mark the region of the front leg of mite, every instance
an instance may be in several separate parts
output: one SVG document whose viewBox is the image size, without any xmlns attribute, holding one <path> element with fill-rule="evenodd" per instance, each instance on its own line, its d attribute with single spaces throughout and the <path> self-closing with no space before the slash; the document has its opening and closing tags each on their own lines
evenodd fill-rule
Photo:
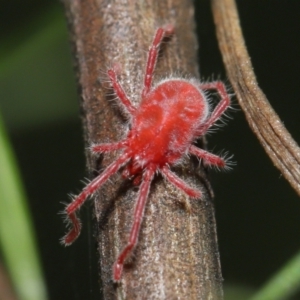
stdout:
<svg viewBox="0 0 300 300">
<path fill-rule="evenodd" d="M 170 24 L 162 28 L 158 28 L 156 32 L 151 46 L 149 50 L 148 55 L 145 74 L 144 79 L 144 87 L 142 93 L 142 98 L 144 98 L 149 92 L 151 88 L 153 77 L 153 75 L 158 56 L 160 46 L 165 36 L 168 36 L 174 33 L 174 26 Z"/>
</svg>

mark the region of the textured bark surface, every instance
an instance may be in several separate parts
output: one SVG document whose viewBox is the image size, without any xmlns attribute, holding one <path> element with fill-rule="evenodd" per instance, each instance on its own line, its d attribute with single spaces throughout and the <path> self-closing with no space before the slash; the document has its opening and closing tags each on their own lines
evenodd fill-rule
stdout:
<svg viewBox="0 0 300 300">
<path fill-rule="evenodd" d="M 130 181 L 122 179 L 120 175 L 116 175 L 96 194 L 95 205 L 97 228 L 97 239 L 100 258 L 100 269 L 104 298 L 109 299 L 222 299 L 221 275 L 211 190 L 204 170 L 195 159 L 191 158 L 176 169 L 178 175 L 200 188 L 204 195 L 202 199 L 192 200 L 158 176 L 152 184 L 137 247 L 125 266 L 121 282 L 115 285 L 112 280 L 112 266 L 117 256 L 126 244 L 130 228 L 137 191 Z M 78 79 L 82 102 L 82 112 L 86 143 L 96 143 L 120 140 L 126 133 L 128 122 L 115 103 L 106 73 L 109 66 L 116 65 L 120 70 L 120 80 L 128 95 L 135 106 L 139 104 L 147 51 L 157 27 L 171 23 L 175 25 L 175 35 L 162 46 L 162 53 L 157 65 L 154 82 L 171 74 L 198 78 L 197 55 L 197 46 L 192 1 L 171 0 L 167 1 L 128 1 L 64 0 L 70 27 L 78 71 Z M 98 158 L 87 155 L 89 170 L 103 170 L 119 153 L 115 153 Z M 99 174 L 94 171 L 93 176 Z"/>
</svg>

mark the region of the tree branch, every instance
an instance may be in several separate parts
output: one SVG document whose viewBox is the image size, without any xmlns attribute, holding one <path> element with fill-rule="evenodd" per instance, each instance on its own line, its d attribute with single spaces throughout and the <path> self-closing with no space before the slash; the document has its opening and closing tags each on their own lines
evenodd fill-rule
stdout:
<svg viewBox="0 0 300 300">
<path fill-rule="evenodd" d="M 132 260 L 126 264 L 121 283 L 115 285 L 112 280 L 112 266 L 117 256 L 126 243 L 132 220 L 133 210 L 137 192 L 129 181 L 116 177 L 97 194 L 95 205 L 98 233 L 97 237 L 100 256 L 100 267 L 104 297 L 106 299 L 222 299 L 221 274 L 216 234 L 216 227 L 210 187 L 206 178 L 206 171 L 198 166 L 196 159 L 185 163 L 178 171 L 181 177 L 196 182 L 203 192 L 204 196 L 201 200 L 192 200 L 158 177 L 152 185 L 138 244 L 132 256 Z M 197 46 L 194 28 L 192 1 L 173 0 L 167 1 L 128 1 L 64 0 L 72 37 L 78 70 L 78 79 L 81 92 L 84 130 L 86 143 L 109 142 L 121 140 L 125 133 L 126 123 L 111 100 L 106 73 L 108 67 L 116 64 L 120 70 L 120 81 L 136 108 L 139 104 L 146 59 L 146 53 L 157 27 L 170 23 L 175 25 L 175 34 L 168 43 L 163 45 L 163 54 L 157 64 L 155 80 L 177 72 L 198 78 L 197 58 Z M 105 166 L 116 158 L 116 154 L 104 156 L 97 160 L 87 152 L 89 170 L 100 170 L 100 165 Z"/>
<path fill-rule="evenodd" d="M 300 195 L 300 150 L 297 144 L 286 129 L 278 116 L 271 106 L 266 97 L 258 86 L 250 59 L 246 49 L 239 22 L 239 18 L 234 0 L 212 0 L 212 6 L 217 33 L 219 45 L 227 72 L 229 78 L 242 109 L 251 128 L 274 164 L 280 171 L 296 192 Z"/>
</svg>

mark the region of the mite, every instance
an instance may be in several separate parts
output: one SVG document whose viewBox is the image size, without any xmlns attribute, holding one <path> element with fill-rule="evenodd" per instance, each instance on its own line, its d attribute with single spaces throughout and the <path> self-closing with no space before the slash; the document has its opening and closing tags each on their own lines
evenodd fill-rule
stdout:
<svg viewBox="0 0 300 300">
<path fill-rule="evenodd" d="M 122 175 L 128 178 L 135 178 L 134 183 L 139 185 L 139 190 L 134 210 L 133 222 L 127 243 L 117 258 L 113 266 L 113 280 L 116 282 L 120 281 L 125 261 L 136 246 L 151 183 L 156 173 L 160 173 L 169 182 L 192 198 L 201 198 L 201 191 L 190 186 L 173 172 L 170 167 L 178 162 L 185 156 L 191 154 L 199 158 L 207 165 L 222 168 L 226 167 L 226 159 L 210 153 L 195 146 L 195 141 L 207 132 L 223 114 L 230 105 L 230 98 L 223 83 L 219 81 L 207 83 L 201 83 L 194 79 L 188 80 L 180 78 L 167 78 L 152 86 L 154 71 L 160 46 L 164 37 L 172 35 L 174 31 L 174 26 L 169 25 L 157 29 L 152 43 L 149 49 L 142 89 L 140 96 L 141 100 L 139 107 L 134 107 L 118 80 L 117 71 L 113 68 L 107 71 L 112 87 L 120 102 L 130 116 L 131 128 L 126 138 L 117 142 L 92 145 L 90 150 L 94 153 L 102 153 L 119 150 L 120 156 L 113 162 L 99 175 L 89 183 L 78 196 L 74 197 L 73 201 L 64 209 L 71 228 L 62 241 L 64 245 L 70 245 L 79 235 L 81 228 L 81 224 L 76 214 L 87 198 L 103 185 L 111 176 L 123 168 Z M 218 92 L 221 101 L 212 110 L 207 96 L 207 90 L 214 90 Z"/>
</svg>

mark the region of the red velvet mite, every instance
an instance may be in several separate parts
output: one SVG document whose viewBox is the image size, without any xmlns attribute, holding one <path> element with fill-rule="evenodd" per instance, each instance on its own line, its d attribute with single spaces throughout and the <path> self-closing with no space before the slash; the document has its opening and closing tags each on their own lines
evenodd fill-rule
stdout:
<svg viewBox="0 0 300 300">
<path fill-rule="evenodd" d="M 193 143 L 207 132 L 223 114 L 230 104 L 230 98 L 223 83 L 219 81 L 204 83 L 199 82 L 194 79 L 188 80 L 177 78 L 168 78 L 152 86 L 153 75 L 161 43 L 165 36 L 173 34 L 174 27 L 170 25 L 163 28 L 158 28 L 156 32 L 148 54 L 140 106 L 136 108 L 132 104 L 118 80 L 116 70 L 112 69 L 107 71 L 114 91 L 131 118 L 131 129 L 125 139 L 118 142 L 93 145 L 90 150 L 95 153 L 101 153 L 120 150 L 120 156 L 84 188 L 82 192 L 66 207 L 65 212 L 72 228 L 62 240 L 65 245 L 70 245 L 79 236 L 81 225 L 76 213 L 89 196 L 102 186 L 106 181 L 122 167 L 124 167 L 123 176 L 130 178 L 135 178 L 135 183 L 140 184 L 139 191 L 135 205 L 133 223 L 127 244 L 117 258 L 113 267 L 113 280 L 117 282 L 121 279 L 124 262 L 136 245 L 139 233 L 151 182 L 157 171 L 176 187 L 192 198 L 201 198 L 201 191 L 190 186 L 171 171 L 170 167 L 180 161 L 182 157 L 191 154 L 201 159 L 207 164 L 223 168 L 226 164 L 226 160 L 197 147 Z M 220 101 L 216 107 L 212 110 L 206 94 L 206 90 L 215 90 L 219 93 Z"/>
</svg>

